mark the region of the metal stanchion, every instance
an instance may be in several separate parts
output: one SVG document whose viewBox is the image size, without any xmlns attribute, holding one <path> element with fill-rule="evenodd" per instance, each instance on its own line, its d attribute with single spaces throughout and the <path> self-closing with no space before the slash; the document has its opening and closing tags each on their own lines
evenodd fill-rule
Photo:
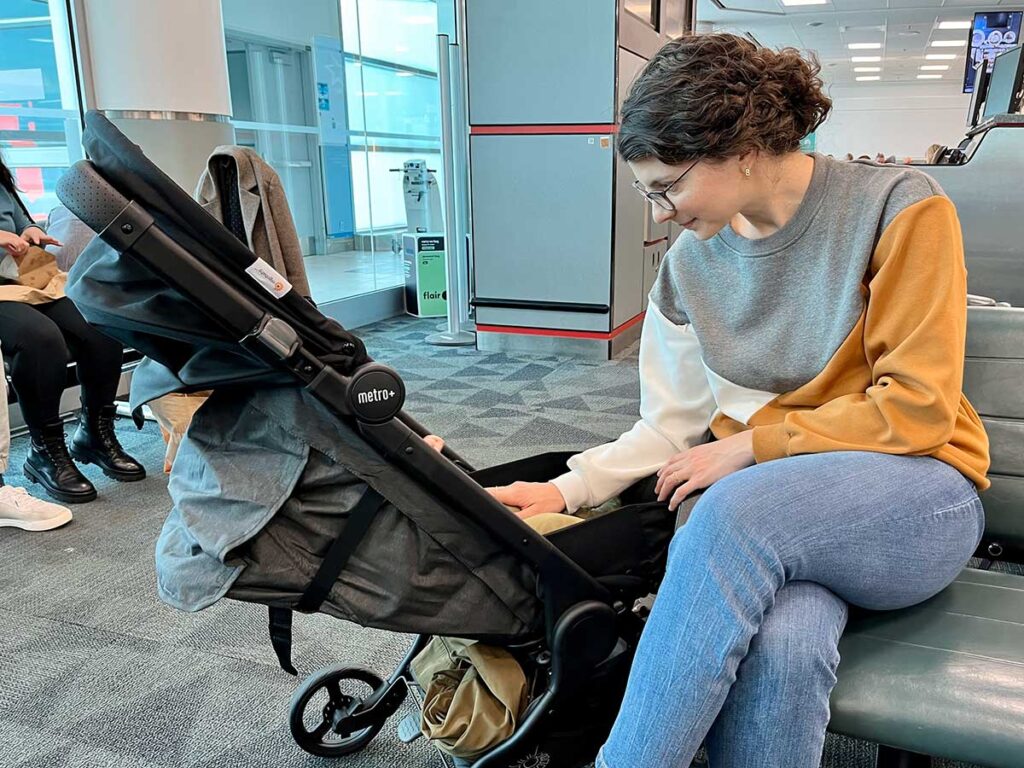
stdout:
<svg viewBox="0 0 1024 768">
<path fill-rule="evenodd" d="M 430 335 L 426 338 L 427 343 L 445 346 L 466 346 L 475 344 L 475 334 L 463 329 L 464 304 L 468 306 L 467 281 L 464 276 L 467 266 L 464 215 L 456 201 L 456 172 L 455 143 L 453 139 L 453 108 L 451 66 L 452 55 L 458 56 L 459 48 L 450 44 L 448 35 L 438 35 L 438 75 L 440 91 L 442 155 L 442 165 L 445 190 L 444 205 L 447 306 L 448 325 L 446 330 Z M 458 162 L 466 162 L 463 156 Z M 460 86 L 460 103 L 462 90 Z"/>
</svg>

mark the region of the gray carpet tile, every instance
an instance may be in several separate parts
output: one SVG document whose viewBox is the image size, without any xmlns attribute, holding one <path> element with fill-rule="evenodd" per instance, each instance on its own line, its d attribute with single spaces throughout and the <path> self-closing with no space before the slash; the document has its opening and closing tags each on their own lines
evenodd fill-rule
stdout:
<svg viewBox="0 0 1024 768">
<path fill-rule="evenodd" d="M 160 768 L 289 767 L 341 765 L 357 768 L 433 768 L 443 764 L 423 740 L 407 746 L 398 740 L 393 727 L 416 706 L 410 701 L 363 753 L 336 762 L 306 755 L 292 742 L 287 725 L 288 703 L 300 681 L 280 671 L 266 638 L 266 613 L 261 607 L 226 600 L 196 614 L 181 613 L 161 603 L 155 594 L 154 545 L 169 507 L 165 476 L 161 474 L 163 445 L 152 423 L 138 433 L 128 421 L 119 421 L 118 432 L 127 449 L 143 461 L 151 475 L 143 482 L 121 485 L 102 476 L 93 466 L 83 469 L 100 491 L 98 501 L 74 507 L 75 521 L 63 529 L 39 534 L 0 528 L 0 768 Z M 618 359 L 604 363 L 574 361 L 557 357 L 481 353 L 471 349 L 430 347 L 422 342 L 437 322 L 396 318 L 359 331 L 371 355 L 401 372 L 408 388 L 408 411 L 480 467 L 550 450 L 578 450 L 616 437 L 634 424 L 638 414 L 637 345 Z M 412 638 L 366 629 L 319 615 L 296 618 L 294 659 L 301 678 L 321 668 L 342 663 L 367 666 L 383 674 L 393 670 Z M 874 764 L 874 746 L 829 734 L 823 765 L 829 768 L 865 768 Z M 28 448 L 25 437 L 14 440 L 7 483 L 27 485 L 20 468 Z"/>
</svg>

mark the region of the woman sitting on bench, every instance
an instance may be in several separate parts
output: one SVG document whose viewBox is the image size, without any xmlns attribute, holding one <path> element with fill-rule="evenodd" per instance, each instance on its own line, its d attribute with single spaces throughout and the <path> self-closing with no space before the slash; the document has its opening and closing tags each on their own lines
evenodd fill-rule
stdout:
<svg viewBox="0 0 1024 768">
<path fill-rule="evenodd" d="M 915 605 L 944 589 L 970 559 L 983 533 L 984 513 L 977 491 L 987 487 L 988 442 L 980 419 L 962 393 L 966 322 L 966 277 L 961 232 L 954 206 L 930 177 L 909 167 L 837 160 L 800 151 L 800 141 L 823 122 L 831 107 L 816 66 L 791 49 L 771 51 L 735 35 L 707 34 L 672 41 L 650 60 L 623 105 L 616 149 L 637 176 L 636 189 L 651 202 L 655 222 L 673 222 L 685 229 L 667 253 L 651 293 L 640 346 L 641 420 L 618 440 L 572 457 L 568 472 L 548 483 L 518 483 L 492 492 L 526 516 L 597 505 L 638 480 L 657 473 L 656 493 L 684 520 L 672 543 L 666 573 L 640 641 L 618 718 L 597 760 L 597 768 L 686 767 L 705 741 L 711 766 L 817 768 L 820 762 L 848 604 L 881 611 Z"/>
<path fill-rule="evenodd" d="M 0 256 L 4 257 L 0 267 L 0 343 L 10 364 L 11 381 L 33 442 L 23 470 L 28 478 L 42 485 L 49 495 L 65 503 L 87 502 L 96 498 L 96 490 L 71 459 L 97 464 L 106 475 L 125 482 L 144 479 L 145 469 L 123 450 L 117 439 L 113 424 L 115 413 L 114 400 L 121 371 L 122 345 L 89 326 L 63 290 L 65 276 L 41 246 L 60 244 L 33 223 L 17 192 L 11 172 L 0 158 Z M 60 414 L 60 399 L 65 386 L 68 357 L 75 359 L 83 397 L 79 424 L 69 453 Z"/>
</svg>

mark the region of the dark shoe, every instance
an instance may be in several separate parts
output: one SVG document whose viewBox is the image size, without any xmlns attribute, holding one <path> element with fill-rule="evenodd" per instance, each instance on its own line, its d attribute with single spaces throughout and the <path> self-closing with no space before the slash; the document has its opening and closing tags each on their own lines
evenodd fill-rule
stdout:
<svg viewBox="0 0 1024 768">
<path fill-rule="evenodd" d="M 118 441 L 114 428 L 115 406 L 111 405 L 96 409 L 83 408 L 80 414 L 79 425 L 71 442 L 70 453 L 79 462 L 96 464 L 107 476 L 119 481 L 131 482 L 144 479 L 146 475 L 144 467 L 132 457 L 126 453 Z"/>
<path fill-rule="evenodd" d="M 33 435 L 30 452 L 23 468 L 24 473 L 30 480 L 41 485 L 49 496 L 66 503 L 84 503 L 94 500 L 98 494 L 89 480 L 84 477 L 72 460 L 67 447 L 62 422 L 56 422 L 41 428 L 39 435 Z"/>
</svg>

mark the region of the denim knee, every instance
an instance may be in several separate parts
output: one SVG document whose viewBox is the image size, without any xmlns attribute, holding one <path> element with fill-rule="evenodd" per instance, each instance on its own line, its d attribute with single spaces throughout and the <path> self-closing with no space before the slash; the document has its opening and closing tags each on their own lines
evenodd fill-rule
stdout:
<svg viewBox="0 0 1024 768">
<path fill-rule="evenodd" d="M 764 617 L 753 643 L 769 669 L 784 675 L 797 675 L 805 679 L 807 675 L 819 674 L 826 669 L 833 676 L 839 661 L 838 644 L 847 619 L 848 611 L 846 603 L 828 589 L 816 583 L 804 581 L 791 581 L 776 593 L 774 604 Z"/>
<path fill-rule="evenodd" d="M 756 495 L 749 493 L 744 483 L 729 482 L 735 478 L 740 480 L 739 473 L 723 479 L 712 485 L 705 491 L 695 505 L 686 524 L 677 531 L 677 539 L 681 533 L 701 538 L 708 547 L 725 542 L 736 543 L 745 540 L 761 538 L 765 531 L 762 522 L 766 511 L 763 505 L 757 503 Z"/>
</svg>

